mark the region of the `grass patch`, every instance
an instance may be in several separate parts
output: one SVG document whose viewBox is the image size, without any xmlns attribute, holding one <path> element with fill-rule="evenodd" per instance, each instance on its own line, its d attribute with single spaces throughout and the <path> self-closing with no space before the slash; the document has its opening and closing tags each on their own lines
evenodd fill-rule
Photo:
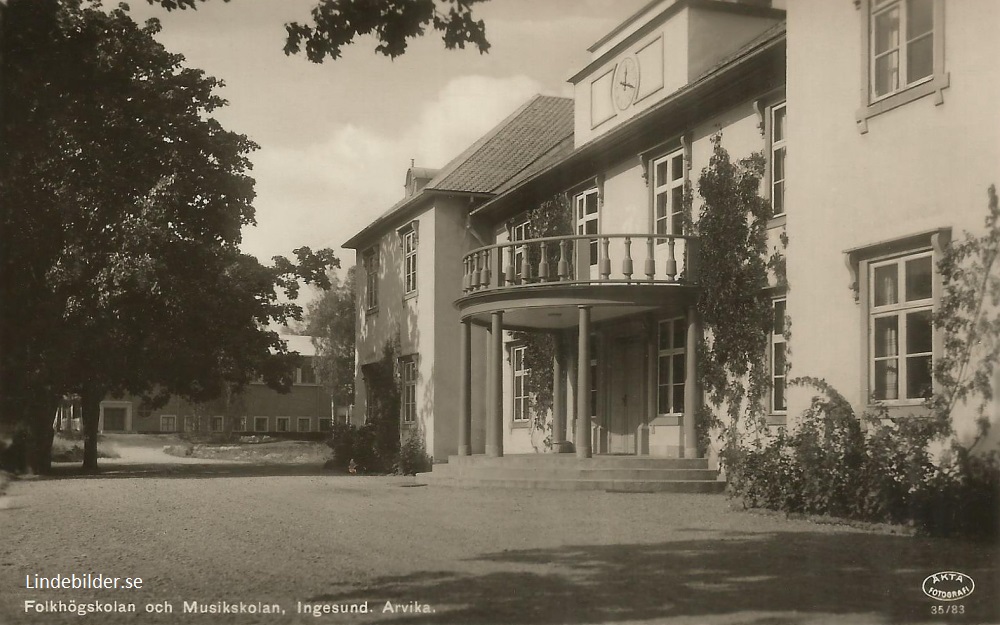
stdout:
<svg viewBox="0 0 1000 625">
<path fill-rule="evenodd" d="M 78 436 L 69 436 L 61 433 L 54 436 L 52 448 L 52 462 L 83 462 L 84 456 L 84 449 L 81 443 L 82 437 Z M 101 450 L 99 437 L 98 453 L 97 454 L 98 458 L 119 458 L 117 453 Z"/>
<path fill-rule="evenodd" d="M 164 454 L 180 457 L 266 464 L 321 464 L 329 460 L 330 454 L 329 448 L 323 443 L 312 441 L 297 441 L 278 440 L 270 442 L 212 444 L 190 444 L 172 445 L 164 447 Z"/>
</svg>

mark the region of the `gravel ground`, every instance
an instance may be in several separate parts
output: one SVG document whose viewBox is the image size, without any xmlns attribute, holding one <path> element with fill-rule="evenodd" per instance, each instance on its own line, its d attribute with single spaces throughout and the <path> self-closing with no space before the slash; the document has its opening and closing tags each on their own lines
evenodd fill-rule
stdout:
<svg viewBox="0 0 1000 625">
<path fill-rule="evenodd" d="M 894 536 L 730 510 L 724 496 L 451 489 L 444 487 L 413 487 L 412 479 L 332 476 L 309 470 L 225 464 L 127 464 L 128 457 L 95 478 L 72 474 L 11 483 L 0 520 L 0 623 L 398 623 L 805 623 L 998 622 L 998 551 L 971 544 Z M 143 578 L 140 590 L 27 590 L 26 577 L 74 573 Z M 976 591 L 962 603 L 939 603 L 922 595 L 921 581 L 937 571 L 962 571 L 975 579 Z M 25 613 L 24 600 L 134 603 L 139 614 Z M 184 602 L 239 604 L 276 603 L 284 613 L 252 615 L 184 614 Z M 300 605 L 341 606 L 366 604 L 371 614 L 300 614 Z M 429 606 L 430 614 L 383 611 L 387 603 Z M 932 616 L 935 607 L 961 605 L 965 615 Z M 171 603 L 172 614 L 147 614 L 146 605 Z"/>
</svg>

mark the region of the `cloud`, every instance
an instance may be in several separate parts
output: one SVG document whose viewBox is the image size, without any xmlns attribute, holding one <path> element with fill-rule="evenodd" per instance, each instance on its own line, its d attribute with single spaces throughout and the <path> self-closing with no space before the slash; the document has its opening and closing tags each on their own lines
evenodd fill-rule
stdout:
<svg viewBox="0 0 1000 625">
<path fill-rule="evenodd" d="M 469 75 L 450 79 L 435 97 L 422 105 L 416 122 L 401 134 L 393 136 L 375 124 L 336 124 L 324 140 L 316 141 L 305 147 L 264 147 L 252 156 L 258 195 L 256 203 L 258 227 L 244 231 L 243 250 L 264 259 L 277 254 L 288 254 L 299 245 L 336 248 L 402 197 L 405 172 L 413 158 L 419 166 L 440 167 L 457 155 L 542 88 L 539 83 L 525 76 L 498 78 Z M 339 250 L 343 263 L 346 267 L 353 260 L 350 251 Z"/>
</svg>

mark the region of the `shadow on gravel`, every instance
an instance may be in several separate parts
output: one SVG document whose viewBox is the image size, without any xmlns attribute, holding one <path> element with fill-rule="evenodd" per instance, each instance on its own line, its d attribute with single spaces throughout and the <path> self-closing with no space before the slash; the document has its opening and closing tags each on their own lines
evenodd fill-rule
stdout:
<svg viewBox="0 0 1000 625">
<path fill-rule="evenodd" d="M 45 480 L 58 479 L 101 479 L 132 478 L 225 478 L 283 476 L 326 476 L 345 475 L 344 473 L 323 469 L 322 465 L 314 464 L 251 464 L 247 463 L 177 464 L 115 464 L 111 462 L 102 462 L 97 473 L 85 473 L 79 465 L 54 466 L 51 473 L 37 478 Z"/>
<path fill-rule="evenodd" d="M 853 533 L 788 532 L 763 534 L 719 532 L 712 538 L 641 545 L 581 546 L 487 554 L 473 560 L 484 574 L 434 571 L 405 576 L 377 578 L 360 589 L 313 597 L 309 601 L 341 603 L 368 600 L 372 611 L 386 622 L 429 623 L 610 623 L 626 621 L 662 621 L 675 618 L 686 623 L 790 624 L 816 621 L 831 623 L 964 622 L 994 623 L 1000 621 L 997 549 L 980 545 L 948 541 Z M 932 616 L 932 607 L 954 604 L 936 602 L 923 594 L 920 587 L 925 576 L 943 570 L 958 570 L 974 578 L 977 590 L 964 602 L 965 615 Z M 437 612 L 425 615 L 382 613 L 386 601 L 429 603 Z"/>
</svg>

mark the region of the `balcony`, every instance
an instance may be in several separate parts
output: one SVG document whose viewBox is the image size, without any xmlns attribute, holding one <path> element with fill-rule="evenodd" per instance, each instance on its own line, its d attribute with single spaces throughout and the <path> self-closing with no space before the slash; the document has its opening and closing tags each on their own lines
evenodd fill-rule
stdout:
<svg viewBox="0 0 1000 625">
<path fill-rule="evenodd" d="M 697 276 L 694 262 L 698 241 L 696 237 L 642 233 L 627 234 L 570 235 L 505 242 L 476 249 L 463 256 L 462 295 L 456 302 L 463 318 L 486 326 L 490 312 L 504 311 L 506 318 L 505 327 L 512 329 L 561 329 L 576 325 L 575 307 L 592 307 L 595 322 L 656 309 L 683 309 L 692 299 L 697 287 Z"/>
</svg>

